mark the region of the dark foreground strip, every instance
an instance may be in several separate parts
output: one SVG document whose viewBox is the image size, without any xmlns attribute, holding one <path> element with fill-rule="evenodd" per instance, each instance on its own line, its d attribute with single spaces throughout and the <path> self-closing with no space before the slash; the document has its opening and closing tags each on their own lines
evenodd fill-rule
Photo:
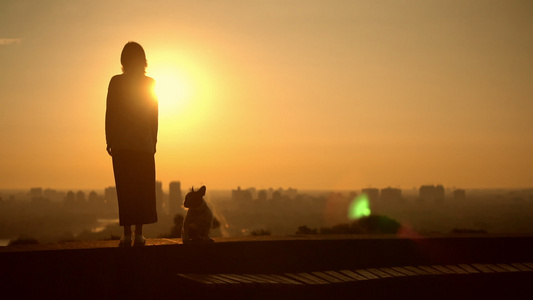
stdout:
<svg viewBox="0 0 533 300">
<path fill-rule="evenodd" d="M 533 263 L 489 264 L 482 264 L 474 263 L 472 264 L 444 265 L 418 266 L 411 266 L 346 270 L 326 271 L 274 274 L 178 274 L 179 279 L 192 286 L 197 286 L 209 289 L 259 288 L 265 288 L 269 289 L 278 288 L 299 288 L 307 286 L 336 285 L 341 285 L 352 284 L 363 281 L 374 280 L 388 280 L 396 278 L 404 278 L 420 276 L 437 276 L 441 275 L 451 276 L 460 275 L 467 276 L 472 274 L 497 273 L 526 272 L 533 272 Z"/>
</svg>

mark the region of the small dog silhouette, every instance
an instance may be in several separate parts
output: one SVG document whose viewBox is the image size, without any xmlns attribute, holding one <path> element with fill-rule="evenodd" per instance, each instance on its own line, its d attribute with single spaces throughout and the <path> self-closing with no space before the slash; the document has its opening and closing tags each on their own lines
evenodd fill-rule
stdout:
<svg viewBox="0 0 533 300">
<path fill-rule="evenodd" d="M 198 243 L 213 242 L 213 241 L 209 236 L 213 221 L 213 214 L 203 198 L 207 188 L 203 186 L 195 192 L 193 187 L 185 198 L 184 205 L 188 210 L 184 221 L 182 239 L 183 243 L 198 242 Z"/>
</svg>

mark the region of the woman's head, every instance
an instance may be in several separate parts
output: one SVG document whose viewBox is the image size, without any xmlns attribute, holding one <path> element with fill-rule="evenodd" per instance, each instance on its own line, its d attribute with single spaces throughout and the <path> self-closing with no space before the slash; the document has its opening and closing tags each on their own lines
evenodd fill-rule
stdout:
<svg viewBox="0 0 533 300">
<path fill-rule="evenodd" d="M 121 54 L 121 59 L 122 69 L 124 73 L 140 73 L 144 74 L 147 63 L 145 53 L 141 45 L 135 42 L 129 41 L 124 47 Z"/>
</svg>

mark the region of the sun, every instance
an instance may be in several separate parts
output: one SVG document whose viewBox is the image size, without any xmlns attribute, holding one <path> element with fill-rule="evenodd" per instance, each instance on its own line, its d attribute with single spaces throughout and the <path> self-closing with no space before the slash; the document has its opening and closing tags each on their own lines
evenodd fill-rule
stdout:
<svg viewBox="0 0 533 300">
<path fill-rule="evenodd" d="M 172 114 L 179 113 L 180 110 L 184 109 L 185 105 L 190 101 L 191 93 L 191 84 L 183 72 L 176 68 L 166 67 L 168 68 L 159 68 L 151 71 L 150 74 L 156 81 L 155 92 L 158 99 L 160 112 L 164 114 Z"/>
<path fill-rule="evenodd" d="M 189 131 L 185 130 L 201 123 L 204 125 L 209 123 L 208 119 L 210 115 L 206 111 L 212 101 L 214 93 L 213 83 L 211 74 L 203 61 L 194 55 L 194 53 L 183 53 L 178 51 L 163 50 L 154 51 L 148 62 L 147 75 L 155 80 L 155 87 L 154 92 L 158 99 L 159 107 L 159 132 L 162 140 L 175 141 L 178 134 L 184 134 Z"/>
</svg>

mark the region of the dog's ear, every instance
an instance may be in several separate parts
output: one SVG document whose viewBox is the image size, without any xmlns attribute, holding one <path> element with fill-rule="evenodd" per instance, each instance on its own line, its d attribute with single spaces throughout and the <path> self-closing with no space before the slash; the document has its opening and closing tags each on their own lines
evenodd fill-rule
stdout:
<svg viewBox="0 0 533 300">
<path fill-rule="evenodd" d="M 203 197 L 204 196 L 206 192 L 206 188 L 207 187 L 203 186 L 196 192 L 200 193 Z"/>
</svg>

